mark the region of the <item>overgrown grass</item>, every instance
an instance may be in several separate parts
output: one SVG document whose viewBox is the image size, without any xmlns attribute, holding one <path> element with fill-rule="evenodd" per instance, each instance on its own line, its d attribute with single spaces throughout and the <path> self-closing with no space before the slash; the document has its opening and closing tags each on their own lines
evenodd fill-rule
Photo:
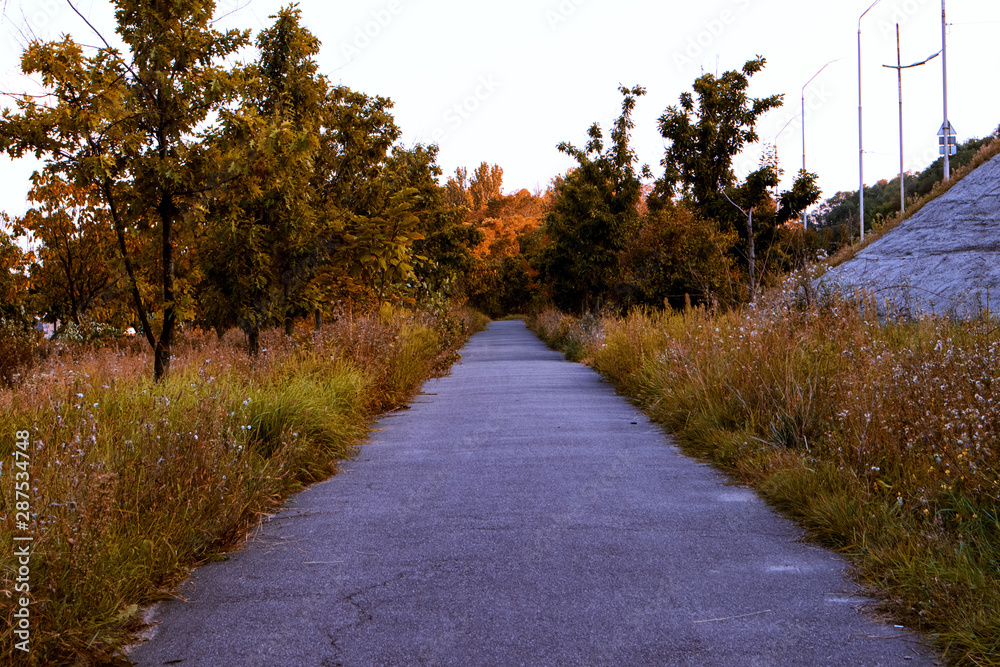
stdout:
<svg viewBox="0 0 1000 667">
<path fill-rule="evenodd" d="M 0 597 L 4 622 L 0 632 L 0 658 L 6 665 L 109 664 L 139 626 L 138 607 L 166 596 L 196 562 L 212 559 L 239 543 L 262 515 L 299 487 L 334 473 L 337 460 L 350 456 L 366 434 L 372 416 L 406 399 L 428 375 L 446 368 L 472 328 L 483 322 L 452 311 L 435 318 L 386 309 L 373 317 L 342 317 L 319 332 L 301 332 L 291 339 L 274 330 L 261 336 L 262 356 L 248 360 L 241 336 L 233 331 L 221 342 L 214 335 L 189 334 L 178 344 L 169 377 L 158 385 L 149 378 L 150 358 L 139 342 L 98 349 L 57 345 L 19 385 L 0 393 L 0 456 L 4 462 L 0 515 L 4 529 L 0 541 Z M 15 506 L 11 464 L 18 430 L 30 432 L 30 574 L 30 654 L 16 650 L 12 632 L 16 600 L 25 594 L 15 591 L 18 563 L 12 556 L 15 527 Z"/>
<path fill-rule="evenodd" d="M 548 342 L 589 363 L 670 430 L 687 451 L 710 460 L 741 481 L 757 488 L 770 502 L 802 523 L 816 539 L 853 558 L 862 583 L 878 588 L 886 606 L 898 621 L 928 633 L 952 665 L 1000 665 L 1000 338 L 996 320 L 988 317 L 962 323 L 941 319 L 878 321 L 874 304 L 831 297 L 819 305 L 803 306 L 788 292 L 774 294 L 757 307 L 722 314 L 694 308 L 683 312 L 634 313 L 624 318 L 580 320 L 550 311 L 535 317 L 532 327 Z"/>
</svg>

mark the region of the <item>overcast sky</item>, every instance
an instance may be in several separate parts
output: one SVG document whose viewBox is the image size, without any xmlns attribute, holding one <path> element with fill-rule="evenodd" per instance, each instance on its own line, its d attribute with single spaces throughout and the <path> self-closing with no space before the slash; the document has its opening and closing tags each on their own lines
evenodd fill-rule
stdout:
<svg viewBox="0 0 1000 667">
<path fill-rule="evenodd" d="M 858 187 L 858 20 L 872 0 L 704 0 L 697 2 L 634 0 L 508 0 L 488 3 L 460 0 L 300 0 L 304 24 L 322 40 L 321 69 L 334 83 L 391 98 L 404 143 L 438 143 L 445 174 L 486 161 L 503 167 L 505 192 L 543 187 L 575 163 L 554 148 L 561 140 L 583 146 L 587 129 L 595 120 L 608 130 L 620 110 L 619 84 L 648 88 L 635 113 L 634 147 L 657 176 L 664 148 L 656 120 L 701 73 L 735 69 L 759 53 L 768 60 L 765 69 L 753 78 L 752 95 L 784 94 L 785 105 L 764 117 L 758 126 L 762 142 L 776 143 L 786 185 L 802 165 L 801 99 L 803 86 L 822 69 L 805 90 L 806 167 L 818 174 L 824 197 Z M 899 174 L 899 143 L 896 71 L 881 66 L 896 63 L 896 22 L 900 25 L 903 65 L 919 61 L 941 49 L 941 0 L 881 0 L 862 20 L 862 71 L 866 184 Z M 1000 94 L 995 83 L 1000 66 L 1000 3 L 995 0 L 949 0 L 947 6 L 949 115 L 960 141 L 990 134 L 1000 125 Z M 46 40 L 68 32 L 89 45 L 97 40 L 63 0 L 6 0 L 0 51 L 0 82 L 7 93 L 31 86 L 18 76 L 20 47 L 28 30 Z M 943 122 L 941 57 L 903 73 L 905 169 L 920 170 L 937 157 L 937 133 Z M 219 27 L 261 29 L 284 3 L 277 0 L 219 0 Z M 0 157 L 1 209 L 17 215 L 24 210 L 30 164 L 13 164 Z M 113 6 L 108 0 L 77 0 L 77 7 L 109 38 L 114 29 Z M 748 150 L 737 167 L 741 176 L 758 166 L 760 147 Z"/>
</svg>

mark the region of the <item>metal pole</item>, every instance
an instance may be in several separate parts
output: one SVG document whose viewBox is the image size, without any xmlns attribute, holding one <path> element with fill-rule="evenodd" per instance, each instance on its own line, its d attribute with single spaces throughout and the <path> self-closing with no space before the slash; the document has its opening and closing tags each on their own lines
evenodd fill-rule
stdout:
<svg viewBox="0 0 1000 667">
<path fill-rule="evenodd" d="M 811 79 L 802 87 L 801 104 L 801 117 L 802 151 L 802 172 L 804 176 L 806 172 L 806 160 L 805 137 L 805 120 L 804 93 L 805 88 L 812 79 Z M 807 215 L 805 210 L 802 211 L 802 218 L 803 230 L 807 229 Z"/>
<path fill-rule="evenodd" d="M 804 174 L 806 170 L 805 128 L 805 118 L 804 93 L 805 89 L 827 66 L 841 59 L 837 58 L 828 62 L 822 67 L 803 85 L 801 92 L 801 114 L 802 154 L 802 170 Z M 803 228 L 805 229 L 807 225 L 807 215 L 803 210 L 802 218 Z"/>
<path fill-rule="evenodd" d="M 859 134 L 859 216 L 860 238 L 863 243 L 864 237 L 864 192 L 863 163 L 862 100 L 861 69 L 861 19 L 865 15 L 859 16 L 858 29 L 858 97 L 859 101 L 858 108 Z"/>
<path fill-rule="evenodd" d="M 905 212 L 905 192 L 904 169 L 903 128 L 903 111 L 902 96 L 901 75 L 902 69 L 900 51 L 900 47 L 899 24 L 897 22 L 896 26 L 897 48 L 897 63 L 898 87 L 899 111 L 899 133 L 900 155 L 900 195 L 901 199 L 900 208 L 900 213 L 901 219 Z"/>
<path fill-rule="evenodd" d="M 897 69 L 898 79 L 899 118 L 900 168 L 900 195 L 901 199 L 900 210 L 901 215 L 905 213 L 905 184 L 904 161 L 903 138 L 903 111 L 902 98 L 901 75 L 902 69 L 907 69 L 917 67 L 927 63 L 934 58 L 940 55 L 940 51 L 919 62 L 913 63 L 906 66 L 901 66 L 900 51 L 899 24 L 896 25 L 897 35 L 897 65 L 882 65 L 884 67 Z"/>
<path fill-rule="evenodd" d="M 859 102 L 858 106 L 859 126 L 859 217 L 860 239 L 863 243 L 864 237 L 864 226 L 865 222 L 864 209 L 864 190 L 863 167 L 863 143 L 862 120 L 862 96 L 861 73 L 861 19 L 881 0 L 875 0 L 860 16 L 858 22 L 858 96 Z"/>
<path fill-rule="evenodd" d="M 950 152 L 951 146 L 950 141 L 951 129 L 948 117 L 947 71 L 946 42 L 946 0 L 942 0 L 942 55 L 943 77 L 943 113 L 944 117 L 943 121 L 944 153 L 944 181 L 950 180 Z"/>
</svg>

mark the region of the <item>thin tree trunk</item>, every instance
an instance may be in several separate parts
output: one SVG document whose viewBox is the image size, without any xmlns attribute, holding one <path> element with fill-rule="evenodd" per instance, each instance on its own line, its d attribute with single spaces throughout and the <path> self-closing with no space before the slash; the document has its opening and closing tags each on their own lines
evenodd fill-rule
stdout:
<svg viewBox="0 0 1000 667">
<path fill-rule="evenodd" d="M 259 328 L 255 326 L 245 329 L 248 341 L 248 352 L 251 357 L 258 357 L 260 349 L 259 344 Z"/>
<path fill-rule="evenodd" d="M 154 379 L 158 382 L 169 372 L 172 350 L 173 335 L 176 322 L 176 312 L 174 286 L 174 265 L 172 239 L 172 226 L 175 209 L 171 194 L 165 192 L 161 197 L 160 204 L 158 208 L 161 221 L 162 242 L 163 280 L 163 327 L 154 352 Z"/>
<path fill-rule="evenodd" d="M 752 216 L 754 215 L 752 207 L 749 212 L 747 221 L 748 235 L 748 252 L 749 274 L 749 300 L 751 304 L 755 303 L 756 284 L 755 265 L 755 242 Z"/>
<path fill-rule="evenodd" d="M 116 234 L 120 251 L 131 286 L 133 301 L 139 320 L 142 331 L 151 348 L 156 348 L 156 341 L 150 324 L 148 320 L 139 290 L 133 264 L 128 253 L 124 230 L 112 192 L 110 179 L 106 178 L 102 184 L 106 200 L 108 204 Z"/>
<path fill-rule="evenodd" d="M 289 302 L 289 286 L 287 281 L 285 281 L 283 287 L 283 296 L 285 313 L 284 324 L 284 328 L 286 336 L 291 337 L 294 333 L 294 321 L 291 314 L 291 306 Z"/>
</svg>

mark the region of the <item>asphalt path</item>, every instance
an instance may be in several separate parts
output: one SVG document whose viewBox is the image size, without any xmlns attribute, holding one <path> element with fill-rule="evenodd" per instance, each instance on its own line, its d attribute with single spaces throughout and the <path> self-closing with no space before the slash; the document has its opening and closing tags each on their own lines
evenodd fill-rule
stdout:
<svg viewBox="0 0 1000 667">
<path fill-rule="evenodd" d="M 230 560 L 197 568 L 178 593 L 184 598 L 156 606 L 152 639 L 133 650 L 130 658 L 142 666 L 527 665 L 859 665 L 933 665 L 935 659 L 908 631 L 874 620 L 840 557 L 804 542 L 801 530 L 772 512 L 751 490 L 731 485 L 716 471 L 679 453 L 670 440 L 594 372 L 546 348 L 518 321 L 505 321 L 473 337 L 449 376 L 428 382 L 407 409 L 384 416 L 357 458 L 342 465 L 342 473 L 297 494 Z"/>
</svg>

